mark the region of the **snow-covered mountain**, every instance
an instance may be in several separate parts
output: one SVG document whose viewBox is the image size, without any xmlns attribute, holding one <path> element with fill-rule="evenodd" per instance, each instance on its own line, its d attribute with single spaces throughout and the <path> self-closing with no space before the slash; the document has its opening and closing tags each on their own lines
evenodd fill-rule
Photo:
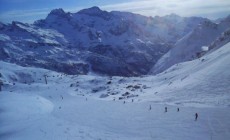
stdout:
<svg viewBox="0 0 230 140">
<path fill-rule="evenodd" d="M 88 9 L 84 9 L 76 13 L 72 13 L 66 12 L 61 9 L 52 10 L 46 18 L 46 19 L 36 21 L 34 24 L 27 24 L 18 22 L 14 22 L 11 24 L 0 24 L 0 59 L 8 62 L 15 63 L 24 66 L 31 66 L 40 67 L 70 74 L 83 74 L 94 73 L 110 75 L 133 76 L 138 75 L 147 74 L 160 57 L 167 52 L 176 41 L 194 29 L 199 24 L 205 21 L 209 21 L 208 19 L 193 17 L 184 18 L 173 14 L 162 17 L 147 17 L 140 15 L 131 13 L 114 11 L 112 12 L 102 11 L 97 7 L 93 7 Z"/>
<path fill-rule="evenodd" d="M 171 66 L 178 63 L 192 60 L 200 57 L 200 55 L 204 53 L 205 49 L 203 48 L 208 48 L 209 44 L 210 46 L 212 42 L 216 40 L 216 39 L 221 41 L 219 41 L 219 46 L 223 46 L 225 44 L 229 42 L 228 36 L 230 27 L 230 16 L 229 16 L 222 20 L 217 24 L 210 21 L 206 21 L 196 27 L 196 28 L 181 39 L 176 42 L 174 47 L 161 57 L 158 61 L 154 66 L 150 72 L 154 74 L 159 73 L 165 70 Z M 209 47 L 210 51 L 213 47 L 213 45 Z"/>
</svg>

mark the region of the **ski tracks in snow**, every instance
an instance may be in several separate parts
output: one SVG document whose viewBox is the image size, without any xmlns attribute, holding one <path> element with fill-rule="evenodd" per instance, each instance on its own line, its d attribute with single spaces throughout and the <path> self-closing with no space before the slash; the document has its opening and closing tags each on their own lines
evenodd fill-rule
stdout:
<svg viewBox="0 0 230 140">
<path fill-rule="evenodd" d="M 230 139 L 230 129 L 228 129 L 228 124 L 224 123 L 219 119 L 215 118 L 211 118 L 210 115 L 208 115 L 206 124 L 207 124 L 208 127 L 210 131 L 210 134 L 211 140 L 215 140 L 217 138 L 219 139 L 221 137 L 229 137 Z"/>
</svg>

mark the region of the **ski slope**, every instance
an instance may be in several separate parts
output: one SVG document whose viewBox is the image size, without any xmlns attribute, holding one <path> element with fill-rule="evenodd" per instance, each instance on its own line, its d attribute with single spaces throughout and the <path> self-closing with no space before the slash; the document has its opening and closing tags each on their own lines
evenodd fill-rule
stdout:
<svg viewBox="0 0 230 140">
<path fill-rule="evenodd" d="M 230 123 L 229 119 L 230 115 L 228 112 L 230 108 L 206 108 L 184 107 L 180 107 L 180 112 L 176 112 L 176 106 L 168 106 L 168 112 L 164 113 L 164 105 L 152 104 L 152 110 L 148 110 L 151 103 L 149 102 L 135 103 L 129 103 L 123 104 L 123 102 L 101 101 L 93 99 L 89 99 L 86 101 L 84 97 L 77 97 L 69 96 L 68 94 L 63 96 L 63 100 L 57 95 L 58 91 L 55 95 L 49 94 L 53 97 L 50 99 L 46 99 L 42 96 L 26 94 L 10 93 L 1 94 L 1 125 L 0 138 L 3 140 L 28 140 L 32 139 L 37 140 L 70 140 L 79 139 L 94 140 L 103 139 L 115 140 L 119 139 L 124 140 L 130 139 L 139 140 L 149 140 L 153 139 L 160 140 L 169 140 L 173 139 L 182 140 L 190 140 L 194 139 L 201 140 L 211 139 L 215 140 L 227 140 L 230 136 L 230 131 L 229 129 Z M 194 121 L 194 116 L 195 112 L 198 112 L 200 116 L 197 121 Z"/>
<path fill-rule="evenodd" d="M 129 139 L 140 140 L 170 140 L 174 139 L 179 140 L 228 140 L 230 137 L 230 117 L 229 108 L 230 104 L 229 83 L 230 75 L 229 71 L 230 65 L 230 42 L 215 51 L 199 59 L 193 61 L 177 64 L 166 71 L 155 76 L 133 77 L 128 78 L 120 77 L 102 77 L 94 75 L 67 75 L 43 69 L 17 66 L 17 65 L 4 62 L 0 62 L 1 79 L 3 82 L 2 90 L 0 94 L 0 140 L 56 140 L 125 140 Z M 194 120 L 196 111 L 199 115 L 198 120 Z M 166 105 L 168 108 L 168 112 L 163 112 Z M 131 93 L 127 96 L 122 94 L 127 92 Z M 47 85 L 44 76 L 47 75 Z M 120 101 L 119 97 L 125 97 Z M 177 107 L 181 109 L 177 113 Z M 151 111 L 149 109 L 151 104 Z"/>
</svg>

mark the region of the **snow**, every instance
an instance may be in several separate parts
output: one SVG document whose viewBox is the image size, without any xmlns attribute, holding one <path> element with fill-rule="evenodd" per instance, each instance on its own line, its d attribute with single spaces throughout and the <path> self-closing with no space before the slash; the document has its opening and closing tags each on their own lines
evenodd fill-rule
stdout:
<svg viewBox="0 0 230 140">
<path fill-rule="evenodd" d="M 121 102 L 104 102 L 92 99 L 85 101 L 85 98 L 69 96 L 67 93 L 62 101 L 60 97 L 54 95 L 51 100 L 54 105 L 54 109 L 51 113 L 39 108 L 44 108 L 48 105 L 39 103 L 40 97 L 30 97 L 20 94 L 19 98 L 12 93 L 6 93 L 3 99 L 1 93 L 1 104 L 7 104 L 8 107 L 4 107 L 5 110 L 1 113 L 1 119 L 5 121 L 1 126 L 1 139 L 33 139 L 37 140 L 42 139 L 90 139 L 121 139 L 148 140 L 152 139 L 161 140 L 169 140 L 173 138 L 187 140 L 198 139 L 196 140 L 211 139 L 218 139 L 227 140 L 229 137 L 229 127 L 230 123 L 229 119 L 230 115 L 226 113 L 229 108 L 199 108 L 181 107 L 180 112 L 176 112 L 176 106 L 168 106 L 168 112 L 164 113 L 164 105 L 152 105 L 152 110 L 148 111 L 149 103 L 128 103 L 124 104 Z M 198 121 L 194 121 L 194 116 L 195 112 L 199 112 L 199 116 Z"/>
<path fill-rule="evenodd" d="M 7 140 L 15 139 L 20 140 L 51 140 L 49 139 L 65 140 L 84 139 L 89 140 L 96 139 L 107 140 L 125 140 L 129 139 L 140 140 L 169 140 L 173 139 L 182 140 L 228 140 L 230 137 L 230 116 L 229 109 L 230 105 L 229 84 L 230 75 L 229 71 L 230 67 L 230 42 L 211 53 L 193 61 L 176 64 L 164 72 L 155 76 L 133 77 L 105 77 L 94 75 L 67 75 L 39 68 L 23 67 L 4 62 L 0 62 L 0 69 L 2 76 L 0 78 L 3 82 L 2 90 L 0 93 L 0 139 Z M 139 96 L 131 98 L 121 95 L 127 92 Z M 98 98 L 103 94 L 108 94 L 107 98 Z M 168 106 L 168 113 L 164 112 L 164 106 Z M 198 120 L 195 122 L 195 113 L 199 114 Z M 47 75 L 47 83 L 46 85 L 44 75 Z M 126 97 L 120 101 L 118 97 Z M 181 109 L 177 113 L 177 107 Z M 151 104 L 151 110 L 148 109 Z"/>
<path fill-rule="evenodd" d="M 209 49 L 209 47 L 207 46 L 202 46 L 201 49 L 203 51 L 208 51 Z"/>
<path fill-rule="evenodd" d="M 59 44 L 58 40 L 59 41 L 66 42 L 65 38 L 62 34 L 57 31 L 50 29 L 42 29 L 32 25 L 25 25 L 21 23 L 20 23 L 15 24 L 22 29 L 23 29 L 32 34 L 34 35 L 32 36 L 40 36 L 43 41 L 45 42 L 43 43 L 48 43 Z M 32 39 L 27 39 L 27 41 L 38 42 Z M 22 35 L 21 37 L 23 37 Z"/>
<path fill-rule="evenodd" d="M 150 73 L 156 74 L 161 72 L 167 69 L 173 65 L 178 63 L 192 60 L 196 58 L 197 57 L 197 53 L 201 53 L 202 49 L 202 46 L 207 46 L 209 45 L 224 32 L 227 31 L 230 25 L 230 22 L 222 21 L 222 22 L 218 24 L 212 23 L 211 21 L 207 21 L 199 25 L 192 31 L 176 42 L 174 47 L 161 57 L 151 70 Z"/>
<path fill-rule="evenodd" d="M 229 72 L 226 70 L 230 68 L 230 63 L 226 60 L 230 60 L 230 42 L 219 49 L 210 54 L 195 60 L 183 63 L 176 64 L 164 72 L 156 76 L 160 78 L 159 80 L 166 78 L 165 82 L 169 85 L 157 85 L 156 81 L 154 80 L 156 84 L 157 90 L 158 92 L 162 93 L 159 98 L 163 98 L 161 97 L 165 95 L 164 100 L 171 100 L 176 104 L 181 104 L 180 100 L 186 104 L 186 102 L 188 103 L 200 102 L 200 104 L 215 104 L 217 105 L 222 103 L 228 106 L 230 99 L 228 93 L 230 89 L 228 85 L 229 85 Z M 184 97 L 190 97 L 186 100 L 185 102 Z M 202 94 L 206 92 L 208 94 Z"/>
<path fill-rule="evenodd" d="M 4 34 L 0 34 L 0 41 L 10 41 L 11 40 L 10 37 Z"/>
<path fill-rule="evenodd" d="M 28 42 L 38 43 L 36 40 L 30 39 L 23 39 Z"/>
<path fill-rule="evenodd" d="M 145 44 L 146 43 L 142 40 L 137 38 L 136 40 L 141 43 Z"/>
</svg>

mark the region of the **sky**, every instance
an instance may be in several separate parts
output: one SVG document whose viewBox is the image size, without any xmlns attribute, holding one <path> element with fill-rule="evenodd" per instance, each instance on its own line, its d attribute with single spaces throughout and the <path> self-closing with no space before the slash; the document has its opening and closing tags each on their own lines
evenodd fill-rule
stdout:
<svg viewBox="0 0 230 140">
<path fill-rule="evenodd" d="M 220 18 L 225 17 L 230 14 L 230 0 L 0 0 L 0 21 L 4 23 L 10 23 L 13 21 L 17 21 L 29 23 L 33 23 L 36 20 L 40 19 L 44 19 L 52 9 L 60 8 L 64 9 L 64 11 L 73 13 L 78 11 L 82 9 L 88 8 L 93 6 L 97 6 L 103 10 L 110 11 L 126 11 L 141 14 L 147 16 L 157 16 L 155 15 L 162 16 L 167 15 L 172 13 L 177 14 L 184 17 L 193 16 L 198 16 L 205 17 L 211 19 L 216 19 Z"/>
</svg>

